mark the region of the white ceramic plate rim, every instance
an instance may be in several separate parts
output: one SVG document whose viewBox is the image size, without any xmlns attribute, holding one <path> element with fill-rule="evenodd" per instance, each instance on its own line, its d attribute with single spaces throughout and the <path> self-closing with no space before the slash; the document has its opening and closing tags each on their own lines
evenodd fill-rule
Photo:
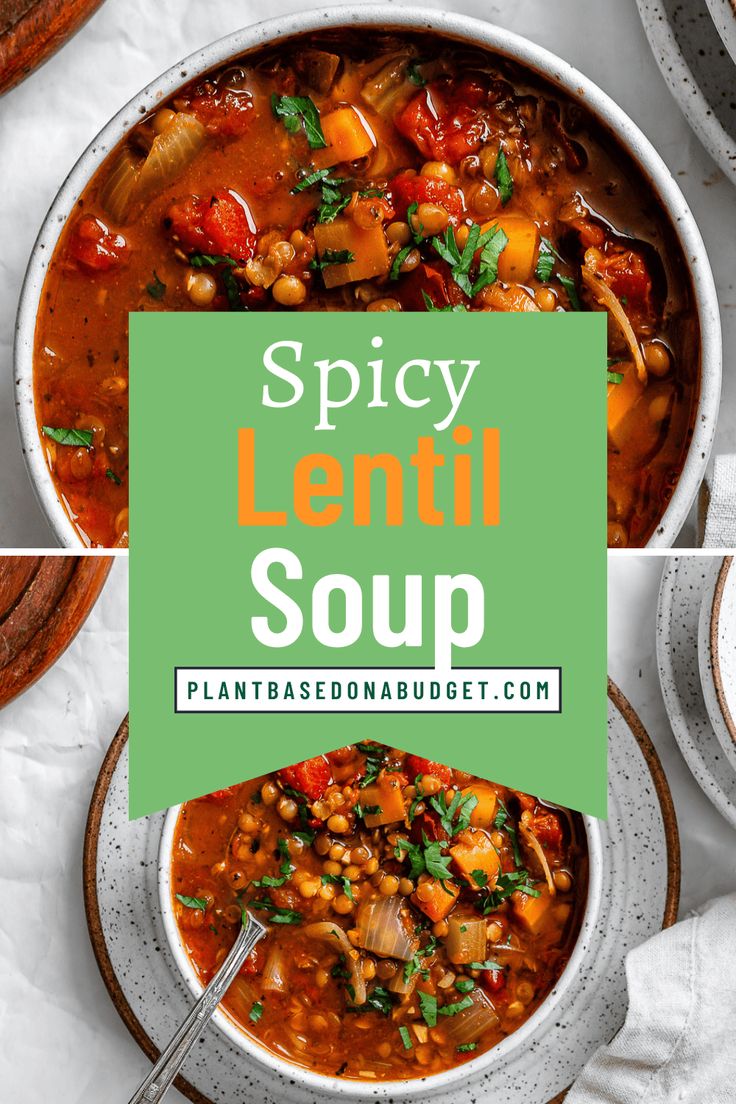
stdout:
<svg viewBox="0 0 736 1104">
<path fill-rule="evenodd" d="M 708 717 L 718 742 L 731 765 L 736 769 L 736 747 L 731 738 L 723 715 L 714 680 L 713 655 L 711 644 L 711 631 L 714 603 L 718 577 L 720 573 L 720 567 L 708 579 L 702 593 L 698 622 L 698 638 L 697 643 L 699 674 Z"/>
<path fill-rule="evenodd" d="M 435 1093 L 481 1074 L 497 1063 L 505 1060 L 541 1030 L 574 980 L 595 928 L 599 912 L 602 887 L 602 849 L 599 827 L 595 817 L 583 816 L 587 839 L 589 863 L 588 892 L 579 934 L 571 956 L 556 985 L 528 1020 L 517 1030 L 479 1057 L 441 1074 L 409 1080 L 369 1083 L 319 1075 L 279 1058 L 241 1031 L 230 1017 L 218 1008 L 213 1017 L 213 1022 L 231 1042 L 261 1065 L 281 1075 L 298 1081 L 316 1092 L 362 1100 L 368 1095 L 375 1097 L 404 1098 Z M 158 863 L 159 906 L 168 944 L 182 977 L 195 998 L 199 998 L 203 989 L 181 940 L 173 909 L 171 879 L 171 857 L 176 826 L 182 804 L 168 809 L 163 823 Z"/>
<path fill-rule="evenodd" d="M 346 25 L 425 30 L 469 40 L 526 65 L 587 105 L 635 158 L 666 212 L 690 267 L 693 295 L 700 328 L 701 354 L 700 390 L 693 422 L 693 434 L 682 471 L 668 505 L 648 543 L 652 547 L 671 547 L 685 520 L 699 488 L 711 450 L 717 422 L 721 383 L 721 335 L 716 289 L 702 238 L 682 193 L 659 154 L 635 124 L 612 99 L 575 68 L 529 40 L 497 26 L 454 13 L 432 11 L 431 17 L 421 8 L 358 4 L 291 14 L 241 29 L 195 52 L 152 82 L 111 119 L 75 164 L 51 206 L 32 251 L 21 294 L 16 325 L 14 364 L 17 415 L 24 456 L 35 492 L 61 546 L 77 546 L 81 538 L 56 493 L 38 434 L 33 391 L 33 350 L 36 321 L 46 269 L 63 226 L 86 183 L 110 151 L 142 115 L 146 114 L 184 82 L 249 49 L 292 35 Z"/>
<path fill-rule="evenodd" d="M 636 0 L 642 22 L 656 62 L 661 73 L 691 127 L 710 155 L 726 175 L 736 180 L 736 136 L 725 130 L 695 78 L 691 69 L 684 57 L 669 22 L 667 10 L 662 0 Z"/>
<path fill-rule="evenodd" d="M 730 0 L 706 0 L 711 17 L 721 39 L 736 66 L 736 9 Z M 733 77 L 736 81 L 736 72 Z"/>
<path fill-rule="evenodd" d="M 736 628 L 732 590 L 736 587 L 736 574 L 733 556 L 725 556 L 714 589 L 709 628 L 711 663 L 715 693 L 728 734 L 727 750 L 736 757 L 736 673 L 733 660 Z M 724 613 L 724 606 L 730 612 Z"/>
</svg>

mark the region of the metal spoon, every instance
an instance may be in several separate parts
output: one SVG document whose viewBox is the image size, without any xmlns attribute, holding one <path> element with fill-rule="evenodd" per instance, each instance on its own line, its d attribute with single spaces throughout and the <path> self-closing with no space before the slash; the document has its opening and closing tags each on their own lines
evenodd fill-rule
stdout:
<svg viewBox="0 0 736 1104">
<path fill-rule="evenodd" d="M 244 961 L 258 942 L 267 932 L 267 928 L 244 909 L 244 923 L 233 946 L 214 977 L 207 986 L 187 1017 L 148 1075 L 131 1098 L 128 1104 L 156 1104 L 162 1099 L 174 1080 L 190 1051 L 204 1030 L 227 989 L 237 974 Z"/>
</svg>

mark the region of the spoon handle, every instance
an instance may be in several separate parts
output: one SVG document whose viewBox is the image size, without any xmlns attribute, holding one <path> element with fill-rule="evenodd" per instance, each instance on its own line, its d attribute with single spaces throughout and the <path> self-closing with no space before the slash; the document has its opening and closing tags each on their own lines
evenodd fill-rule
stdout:
<svg viewBox="0 0 736 1104">
<path fill-rule="evenodd" d="M 148 1075 L 131 1098 L 128 1104 L 158 1104 L 173 1082 L 188 1054 L 208 1023 L 227 989 L 237 974 L 244 961 L 260 939 L 266 934 L 267 928 L 247 912 L 247 923 L 243 925 L 233 946 L 216 974 L 207 986 L 187 1017 Z"/>
</svg>

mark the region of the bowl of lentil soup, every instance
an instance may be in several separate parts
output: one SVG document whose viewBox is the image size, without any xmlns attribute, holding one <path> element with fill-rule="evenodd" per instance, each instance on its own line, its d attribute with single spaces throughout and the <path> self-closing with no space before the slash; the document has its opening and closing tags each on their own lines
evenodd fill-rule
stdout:
<svg viewBox="0 0 736 1104">
<path fill-rule="evenodd" d="M 698 489 L 712 443 L 720 392 L 720 333 L 716 295 L 702 240 L 683 197 L 656 151 L 620 108 L 577 71 L 538 46 L 491 25 L 456 15 L 372 5 L 291 15 L 237 32 L 175 66 L 136 97 L 108 124 L 75 166 L 50 210 L 31 259 L 19 309 L 16 349 L 17 406 L 24 450 L 35 488 L 61 544 L 124 545 L 128 540 L 127 319 L 128 310 L 376 309 L 517 311 L 599 309 L 609 314 L 609 545 L 672 545 Z"/>
<path fill-rule="evenodd" d="M 166 932 L 176 963 L 193 995 L 198 996 L 233 943 L 246 906 L 269 924 L 269 935 L 246 963 L 214 1017 L 218 1028 L 251 1059 L 320 1093 L 398 1097 L 444 1088 L 478 1074 L 537 1037 L 577 974 L 583 956 L 594 938 L 601 883 L 601 845 L 595 821 L 469 774 L 371 741 L 342 748 L 170 809 L 163 827 L 159 866 L 160 903 Z"/>
</svg>

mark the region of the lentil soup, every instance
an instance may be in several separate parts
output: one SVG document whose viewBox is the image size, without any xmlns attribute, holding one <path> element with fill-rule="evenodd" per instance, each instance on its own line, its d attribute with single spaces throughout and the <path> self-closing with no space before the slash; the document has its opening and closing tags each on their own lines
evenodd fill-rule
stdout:
<svg viewBox="0 0 736 1104">
<path fill-rule="evenodd" d="M 345 29 L 299 37 L 247 55 L 186 86 L 136 127 L 95 173 L 61 234 L 43 289 L 35 340 L 35 399 L 39 431 L 57 491 L 84 542 L 105 546 L 128 543 L 128 312 L 201 310 L 534 311 L 606 310 L 609 316 L 608 415 L 608 543 L 615 547 L 644 545 L 665 511 L 688 451 L 699 380 L 698 327 L 686 260 L 658 200 L 631 158 L 582 106 L 523 67 L 486 51 L 433 34 L 362 32 Z"/>
<path fill-rule="evenodd" d="M 234 942 L 246 906 L 269 925 L 269 935 L 254 950 L 224 998 L 223 1007 L 237 1026 L 274 1055 L 323 1075 L 377 1081 L 429 1076 L 455 1067 L 483 1053 L 520 1027 L 539 1006 L 561 975 L 577 938 L 587 895 L 587 854 L 581 817 L 461 771 L 370 741 L 337 750 L 182 805 L 175 832 L 171 865 L 172 904 L 183 945 L 203 985 L 209 981 Z"/>
</svg>

